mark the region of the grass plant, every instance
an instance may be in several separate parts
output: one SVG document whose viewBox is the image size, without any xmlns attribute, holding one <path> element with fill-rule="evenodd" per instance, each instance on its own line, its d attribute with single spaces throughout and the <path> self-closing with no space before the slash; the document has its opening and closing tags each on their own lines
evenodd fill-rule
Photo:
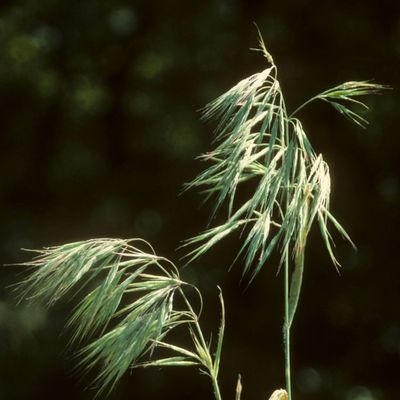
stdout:
<svg viewBox="0 0 400 400">
<path fill-rule="evenodd" d="M 292 399 L 290 360 L 290 334 L 301 291 L 306 247 L 311 227 L 316 221 L 333 265 L 340 267 L 333 250 L 332 228 L 336 230 L 354 247 L 349 235 L 330 211 L 331 186 L 329 168 L 322 155 L 314 150 L 297 115 L 308 104 L 317 100 L 326 102 L 355 124 L 363 126 L 368 122 L 354 107 L 368 108 L 359 96 L 378 93 L 384 86 L 366 81 L 344 83 L 311 98 L 292 112 L 288 112 L 277 74 L 277 68 L 260 35 L 259 48 L 268 65 L 266 69 L 243 80 L 204 108 L 203 120 L 216 119 L 217 123 L 214 149 L 200 157 L 210 165 L 185 188 L 200 188 L 213 202 L 212 219 L 226 203 L 227 217 L 221 224 L 214 226 L 186 241 L 183 247 L 190 246 L 186 258 L 190 264 L 232 232 L 240 231 L 243 241 L 236 257 L 243 259 L 243 277 L 250 283 L 267 263 L 274 250 L 280 255 L 278 269 L 283 269 L 285 307 L 283 333 L 285 346 L 286 388 L 274 392 L 270 398 L 276 400 Z M 52 305 L 61 298 L 84 289 L 85 295 L 73 311 L 68 323 L 72 330 L 72 342 L 84 343 L 79 353 L 81 367 L 89 369 L 96 366 L 99 372 L 93 383 L 99 393 L 109 392 L 128 369 L 137 367 L 196 366 L 210 378 L 216 400 L 222 399 L 218 381 L 225 325 L 223 297 L 220 293 L 222 316 L 215 348 L 206 339 L 200 324 L 200 311 L 195 311 L 192 298 L 195 292 L 202 303 L 200 291 L 194 286 L 180 279 L 179 270 L 171 261 L 156 255 L 150 244 L 140 239 L 94 239 L 38 250 L 33 260 L 23 264 L 33 268 L 32 273 L 16 287 L 20 298 Z M 186 329 L 192 347 L 182 347 L 173 341 L 173 332 L 179 327 Z M 243 183 L 253 181 L 254 192 L 243 202 L 237 201 L 237 194 Z M 240 400 L 242 388 L 239 376 L 236 391 L 236 400 Z M 168 351 L 170 356 L 159 356 L 159 350 Z"/>
<path fill-rule="evenodd" d="M 31 301 L 40 300 L 49 306 L 67 294 L 75 287 L 82 289 L 89 286 L 89 291 L 75 308 L 68 322 L 73 331 L 72 342 L 90 341 L 79 352 L 81 366 L 85 368 L 99 367 L 99 374 L 93 382 L 99 393 L 110 391 L 121 377 L 128 369 L 137 367 L 198 366 L 202 372 L 210 377 L 216 399 L 221 400 L 218 377 L 224 331 L 224 306 L 222 294 L 220 296 L 222 315 L 216 348 L 212 349 L 206 339 L 199 322 L 199 312 L 195 311 L 187 292 L 194 290 L 202 305 L 202 297 L 197 288 L 181 280 L 178 268 L 169 260 L 156 255 L 150 244 L 140 239 L 125 240 L 119 239 L 94 239 L 48 248 L 34 252 L 38 254 L 32 261 L 22 264 L 33 268 L 33 272 L 16 287 L 20 297 Z M 179 326 L 185 326 L 193 347 L 187 349 L 175 344 L 170 341 L 171 332 Z M 172 355 L 162 358 L 157 357 L 157 348 L 167 349 Z M 179 296 L 183 307 L 176 307 L 176 296 Z M 143 246 L 147 247 L 147 251 L 141 250 Z"/>
</svg>

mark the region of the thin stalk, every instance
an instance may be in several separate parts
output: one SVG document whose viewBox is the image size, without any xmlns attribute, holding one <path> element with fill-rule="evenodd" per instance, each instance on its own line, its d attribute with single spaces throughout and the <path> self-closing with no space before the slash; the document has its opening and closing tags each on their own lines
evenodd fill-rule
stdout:
<svg viewBox="0 0 400 400">
<path fill-rule="evenodd" d="M 285 312 L 283 332 L 284 340 L 285 366 L 285 370 L 286 388 L 288 395 L 288 400 L 292 400 L 291 389 L 291 370 L 290 363 L 291 365 L 290 346 L 290 338 L 289 305 L 289 249 L 287 248 L 285 252 L 284 278 L 284 292 Z"/>
<path fill-rule="evenodd" d="M 285 250 L 284 280 L 284 308 L 285 306 L 284 315 L 284 325 L 283 330 L 285 361 L 285 370 L 286 390 L 288 394 L 288 400 L 292 400 L 291 387 L 291 366 L 290 343 L 290 327 L 291 325 L 289 311 L 289 248 L 289 244 L 287 244 Z M 281 99 L 283 106 L 282 108 L 284 113 L 285 129 L 287 145 L 289 142 L 289 122 L 293 115 L 312 100 L 314 100 L 314 97 L 296 109 L 289 117 L 287 116 L 286 107 L 283 94 L 281 92 Z M 285 207 L 287 212 L 289 201 L 289 192 L 286 193 L 286 203 Z M 285 183 L 289 185 L 290 181 Z"/>
<path fill-rule="evenodd" d="M 289 118 L 292 118 L 293 116 L 307 105 L 318 98 L 318 96 L 315 96 L 311 98 L 304 103 L 302 104 L 297 108 L 290 114 Z"/>
<path fill-rule="evenodd" d="M 222 400 L 219 387 L 218 383 L 217 378 L 213 373 L 211 377 L 214 393 L 216 400 Z"/>
<path fill-rule="evenodd" d="M 205 353 L 206 353 L 207 359 L 205 360 L 200 356 L 199 358 L 204 367 L 208 370 L 208 374 L 212 382 L 212 385 L 215 397 L 215 400 L 222 400 L 222 398 L 219 387 L 217 376 L 214 370 L 214 363 L 211 356 L 206 342 L 198 320 L 197 314 L 194 311 L 190 303 L 186 297 L 182 289 L 179 289 L 183 299 L 187 306 L 191 315 L 192 315 L 193 321 L 192 321 L 195 326 L 198 335 L 197 339 L 198 339 Z"/>
</svg>

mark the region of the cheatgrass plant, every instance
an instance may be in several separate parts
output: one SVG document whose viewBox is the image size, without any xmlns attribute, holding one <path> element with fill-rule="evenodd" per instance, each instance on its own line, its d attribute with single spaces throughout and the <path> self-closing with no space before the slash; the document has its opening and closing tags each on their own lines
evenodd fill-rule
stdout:
<svg viewBox="0 0 400 400">
<path fill-rule="evenodd" d="M 236 255 L 243 260 L 243 274 L 249 284 L 265 265 L 273 251 L 278 252 L 280 259 L 278 269 L 283 269 L 285 304 L 283 334 L 285 346 L 285 364 L 286 388 L 275 391 L 269 398 L 275 400 L 292 399 L 290 361 L 290 332 L 300 295 L 308 236 L 314 221 L 318 223 L 323 240 L 334 265 L 340 266 L 334 255 L 331 229 L 335 229 L 354 247 L 348 234 L 330 211 L 330 179 L 329 168 L 322 155 L 314 150 L 297 115 L 304 106 L 315 100 L 325 101 L 354 123 L 363 126 L 368 122 L 352 106 L 367 108 L 359 96 L 378 93 L 384 86 L 365 81 L 344 83 L 311 98 L 292 112 L 288 112 L 277 76 L 277 68 L 260 35 L 259 49 L 269 65 L 266 69 L 243 80 L 204 108 L 203 119 L 217 119 L 215 148 L 201 158 L 211 164 L 185 188 L 201 188 L 209 198 L 214 198 L 212 217 L 226 204 L 227 216 L 225 221 L 186 241 L 184 247 L 188 246 L 187 261 L 192 262 L 234 231 L 240 231 L 243 242 Z M 63 297 L 83 290 L 84 296 L 73 311 L 68 323 L 72 333 L 71 342 L 80 344 L 79 367 L 89 369 L 96 367 L 98 374 L 93 383 L 98 393 L 109 392 L 128 369 L 139 367 L 196 366 L 209 377 L 216 400 L 222 400 L 218 379 L 225 325 L 223 297 L 220 293 L 222 316 L 216 342 L 212 347 L 199 323 L 202 300 L 198 288 L 180 279 L 179 269 L 170 261 L 155 254 L 150 244 L 140 239 L 94 239 L 36 250 L 36 257 L 24 264 L 34 269 L 16 288 L 21 299 L 42 302 L 50 306 Z M 251 180 L 255 191 L 243 202 L 237 202 L 237 193 L 242 183 Z M 181 345 L 173 340 L 176 329 L 186 329 L 190 345 Z M 239 376 L 236 389 L 236 400 L 240 400 L 242 388 Z"/>
<path fill-rule="evenodd" d="M 218 384 L 218 376 L 224 332 L 224 304 L 220 293 L 222 316 L 216 346 L 212 350 L 199 324 L 199 316 L 202 306 L 202 297 L 197 288 L 181 280 L 178 268 L 168 259 L 156 255 L 150 244 L 140 239 L 125 240 L 119 239 L 94 239 L 34 251 L 38 254 L 32 261 L 22 264 L 34 268 L 33 272 L 16 287 L 20 297 L 32 301 L 39 300 L 49 306 L 74 289 L 89 288 L 89 292 L 76 306 L 68 322 L 73 329 L 72 342 L 88 342 L 79 351 L 80 360 L 79 365 L 84 368 L 98 367 L 99 372 L 93 383 L 98 392 L 109 391 L 128 369 L 137 367 L 198 366 L 200 370 L 210 377 L 216 399 L 220 400 L 221 396 Z M 179 326 L 185 326 L 192 345 L 187 348 L 174 344 L 170 337 L 172 332 Z M 198 298 L 199 310 L 196 312 L 188 293 L 194 291 Z M 161 348 L 167 350 L 171 353 L 168 357 L 157 357 L 157 350 Z M 180 297 L 181 306 L 176 306 L 176 297 Z M 143 245 L 148 251 L 142 250 Z"/>
<path fill-rule="evenodd" d="M 329 168 L 322 155 L 315 152 L 300 121 L 296 116 L 301 109 L 313 101 L 323 99 L 351 121 L 360 126 L 367 124 L 367 120 L 350 107 L 354 106 L 369 109 L 358 97 L 377 93 L 388 87 L 366 81 L 346 82 L 313 97 L 291 112 L 286 109 L 285 101 L 277 76 L 277 68 L 271 55 L 267 50 L 261 35 L 259 35 L 259 48 L 269 65 L 266 69 L 241 81 L 228 91 L 207 105 L 203 111 L 203 120 L 218 119 L 214 149 L 200 158 L 212 164 L 186 186 L 190 188 L 201 188 L 208 198 L 214 196 L 213 218 L 223 204 L 227 202 L 228 214 L 226 221 L 186 241 L 185 246 L 196 246 L 188 254 L 190 261 L 195 260 L 232 232 L 240 230 L 244 241 L 237 255 L 243 257 L 243 274 L 251 282 L 264 266 L 275 249 L 280 255 L 279 269 L 284 266 L 284 290 L 285 304 L 283 333 L 285 346 L 286 383 L 289 400 L 291 400 L 290 331 L 298 304 L 302 283 L 305 251 L 309 233 L 314 221 L 318 222 L 321 234 L 330 257 L 336 267 L 340 266 L 333 252 L 333 240 L 329 229 L 334 228 L 354 247 L 353 243 L 343 227 L 329 210 L 331 186 Z M 241 183 L 253 180 L 255 188 L 250 198 L 241 204 L 234 200 Z"/>
</svg>

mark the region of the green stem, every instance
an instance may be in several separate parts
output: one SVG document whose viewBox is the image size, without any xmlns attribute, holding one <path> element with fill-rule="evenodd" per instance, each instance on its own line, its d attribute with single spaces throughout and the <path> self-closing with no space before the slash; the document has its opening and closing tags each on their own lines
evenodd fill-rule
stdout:
<svg viewBox="0 0 400 400">
<path fill-rule="evenodd" d="M 208 374 L 212 382 L 213 389 L 215 397 L 215 400 L 222 400 L 222 398 L 219 387 L 216 373 L 214 368 L 214 364 L 202 331 L 199 323 L 198 318 L 182 289 L 179 289 L 183 299 L 186 304 L 193 319 L 194 324 L 197 332 L 197 337 L 202 347 L 204 352 L 206 355 L 206 359 L 203 359 L 199 354 L 199 360 L 208 371 Z"/>
<path fill-rule="evenodd" d="M 290 346 L 290 328 L 289 299 L 289 244 L 287 244 L 285 248 L 284 282 L 284 318 L 283 335 L 284 343 L 285 365 L 285 370 L 286 390 L 288 394 L 288 400 L 292 400 L 291 387 L 291 370 L 290 363 L 291 365 Z M 281 100 L 283 105 L 285 125 L 286 140 L 289 144 L 289 122 L 293 115 L 307 104 L 315 98 L 311 99 L 299 107 L 288 117 L 286 112 L 286 108 L 283 96 L 281 93 Z M 289 201 L 289 190 L 286 196 L 286 204 L 285 211 L 287 212 Z M 287 180 L 286 184 L 289 185 L 290 181 Z"/>
<path fill-rule="evenodd" d="M 293 116 L 307 105 L 318 98 L 318 96 L 314 96 L 301 105 L 296 109 L 289 115 L 289 119 L 293 117 Z"/>
<path fill-rule="evenodd" d="M 222 400 L 222 398 L 220 392 L 219 386 L 218 384 L 217 377 L 213 375 L 211 377 L 213 387 L 215 398 L 217 400 Z"/>
<path fill-rule="evenodd" d="M 292 400 L 291 389 L 291 384 L 290 351 L 290 333 L 289 310 L 289 252 L 287 248 L 285 256 L 284 277 L 284 286 L 285 308 L 284 327 L 283 327 L 285 362 L 285 368 L 286 388 L 288 395 L 288 400 Z"/>
</svg>

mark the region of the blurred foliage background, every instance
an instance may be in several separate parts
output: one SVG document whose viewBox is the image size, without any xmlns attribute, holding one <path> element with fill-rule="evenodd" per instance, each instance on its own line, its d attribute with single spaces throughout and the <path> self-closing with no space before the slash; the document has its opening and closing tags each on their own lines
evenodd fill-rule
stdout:
<svg viewBox="0 0 400 400">
<path fill-rule="evenodd" d="M 400 398 L 400 285 L 398 241 L 400 183 L 398 173 L 399 159 L 400 7 L 396 0 L 306 1 L 204 0 L 200 2 L 176 0 L 157 1 L 89 0 L 2 0 L 0 7 L 0 163 L 1 263 L 17 263 L 28 258 L 19 248 L 35 248 L 94 237 L 144 237 L 153 243 L 158 253 L 178 260 L 184 253 L 175 250 L 180 242 L 207 227 L 210 204 L 200 207 L 202 199 L 196 192 L 178 196 L 184 182 L 191 180 L 203 166 L 194 157 L 210 149 L 212 126 L 201 124 L 197 110 L 241 79 L 266 67 L 262 56 L 247 50 L 258 42 L 252 22 L 256 20 L 277 63 L 289 110 L 313 95 L 346 80 L 374 79 L 379 83 L 391 85 L 394 90 L 368 100 L 370 125 L 365 131 L 350 124 L 325 104 L 313 104 L 300 115 L 317 151 L 322 152 L 331 167 L 333 183 L 332 207 L 359 247 L 356 253 L 337 237 L 337 251 L 343 267 L 340 277 L 332 266 L 316 231 L 308 245 L 303 295 L 294 328 L 293 353 L 295 400 L 379 400 Z M 226 272 L 237 250 L 238 240 L 232 237 L 183 273 L 201 287 L 206 299 L 203 324 L 215 332 L 219 320 L 216 283 L 223 287 L 227 309 L 227 334 L 224 349 L 221 381 L 225 399 L 233 399 L 237 373 L 243 374 L 244 399 L 264 399 L 276 388 L 284 386 L 283 349 L 281 338 L 283 282 L 272 260 L 247 291 L 239 282 L 241 267 Z M 1 268 L 0 311 L 0 400 L 93 399 L 89 378 L 73 370 L 76 360 L 67 348 L 68 332 L 62 334 L 66 317 L 74 302 L 64 302 L 50 310 L 16 303 L 7 287 L 21 277 L 19 267 Z M 208 380 L 193 369 L 136 370 L 126 376 L 109 399 L 212 399 Z"/>
</svg>

